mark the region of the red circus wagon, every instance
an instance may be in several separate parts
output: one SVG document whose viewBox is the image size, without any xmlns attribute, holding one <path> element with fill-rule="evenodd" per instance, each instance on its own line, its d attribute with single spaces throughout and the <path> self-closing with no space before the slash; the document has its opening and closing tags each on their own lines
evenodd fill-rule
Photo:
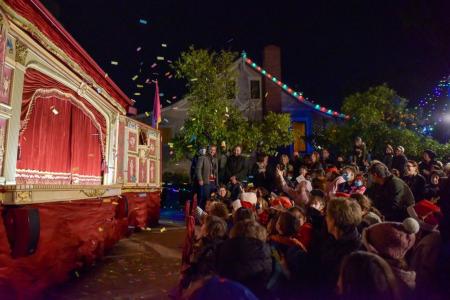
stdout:
<svg viewBox="0 0 450 300">
<path fill-rule="evenodd" d="M 158 222 L 161 185 L 161 140 L 159 131 L 126 116 L 133 103 L 46 9 L 38 0 L 5 0 L 0 3 L 0 212 L 0 294 L 29 297 L 51 285 L 65 280 L 70 272 L 92 262 L 130 232 L 130 228 L 144 228 Z"/>
</svg>

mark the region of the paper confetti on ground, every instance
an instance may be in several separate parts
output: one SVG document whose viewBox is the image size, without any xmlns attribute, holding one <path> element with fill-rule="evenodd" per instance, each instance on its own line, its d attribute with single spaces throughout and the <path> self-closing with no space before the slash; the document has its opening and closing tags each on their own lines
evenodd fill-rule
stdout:
<svg viewBox="0 0 450 300">
<path fill-rule="evenodd" d="M 161 44 L 162 47 L 166 48 L 167 46 L 167 44 L 163 44 L 165 43 Z"/>
<path fill-rule="evenodd" d="M 140 19 L 139 22 L 140 24 L 147 25 L 148 21 L 147 23 L 147 20 L 143 19 Z"/>
<path fill-rule="evenodd" d="M 132 77 L 132 80 L 135 81 L 138 77 L 138 75 L 136 75 Z"/>
<path fill-rule="evenodd" d="M 164 227 L 160 229 L 160 231 L 161 233 L 166 231 L 166 228 Z"/>
<path fill-rule="evenodd" d="M 118 62 L 116 61 L 111 61 L 111 65 L 118 65 Z"/>
<path fill-rule="evenodd" d="M 146 227 L 145 230 L 147 231 L 151 231 L 151 228 L 150 227 Z"/>
<path fill-rule="evenodd" d="M 158 59 L 156 60 L 163 61 L 165 58 L 161 56 L 157 56 L 156 58 Z"/>
</svg>

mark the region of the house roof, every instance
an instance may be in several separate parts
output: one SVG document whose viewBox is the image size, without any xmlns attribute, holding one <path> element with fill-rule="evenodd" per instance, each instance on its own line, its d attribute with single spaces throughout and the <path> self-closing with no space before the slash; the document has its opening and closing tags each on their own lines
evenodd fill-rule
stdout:
<svg viewBox="0 0 450 300">
<path fill-rule="evenodd" d="M 242 58 L 244 62 L 255 70 L 263 76 L 269 79 L 273 84 L 277 85 L 286 93 L 295 99 L 299 102 L 312 108 L 316 111 L 327 115 L 332 117 L 344 119 L 350 119 L 350 116 L 331 109 L 316 103 L 313 103 L 305 99 L 302 92 L 296 91 L 280 80 L 273 76 L 266 70 L 262 68 L 249 58 L 248 58 L 246 53 L 242 51 Z"/>
<path fill-rule="evenodd" d="M 14 11 L 34 26 L 26 26 L 29 24 L 17 24 L 26 31 L 35 39 L 39 40 L 35 28 L 60 49 L 76 63 L 81 67 L 83 71 L 91 77 L 98 85 L 109 93 L 122 107 L 126 108 L 133 103 L 126 94 L 115 84 L 113 80 L 109 78 L 107 74 L 63 27 L 56 19 L 44 6 L 39 0 L 5 0 L 4 2 Z M 21 23 L 17 19 L 12 21 Z M 62 62 L 67 64 L 67 62 L 63 61 Z"/>
</svg>

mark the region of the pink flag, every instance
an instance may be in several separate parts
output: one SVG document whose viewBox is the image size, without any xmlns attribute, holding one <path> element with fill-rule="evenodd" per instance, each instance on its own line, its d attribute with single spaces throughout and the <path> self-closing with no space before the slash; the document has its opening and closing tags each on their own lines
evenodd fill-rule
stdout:
<svg viewBox="0 0 450 300">
<path fill-rule="evenodd" d="M 159 92 L 158 81 L 155 81 L 155 92 L 153 108 L 152 125 L 154 128 L 158 129 L 158 125 L 161 121 L 161 117 L 160 100 Z"/>
</svg>

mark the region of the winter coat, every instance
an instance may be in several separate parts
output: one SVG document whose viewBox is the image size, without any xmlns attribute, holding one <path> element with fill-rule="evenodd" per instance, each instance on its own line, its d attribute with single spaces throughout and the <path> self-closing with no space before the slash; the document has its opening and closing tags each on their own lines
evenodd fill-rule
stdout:
<svg viewBox="0 0 450 300">
<path fill-rule="evenodd" d="M 313 227 L 311 223 L 304 223 L 299 229 L 296 235 L 296 238 L 305 248 L 307 251 L 309 248 L 311 243 Z"/>
<path fill-rule="evenodd" d="M 333 294 L 337 281 L 339 275 L 341 262 L 345 256 L 361 248 L 361 236 L 355 227 L 346 232 L 337 240 L 332 236 L 328 234 L 322 237 L 321 241 L 315 241 L 316 249 L 311 248 L 310 255 L 310 261 L 311 265 L 306 266 L 304 270 L 312 270 L 313 274 L 312 278 L 314 278 L 311 284 L 316 284 L 317 290 L 321 290 L 321 295 L 324 297 L 316 297 L 322 299 L 324 299 Z"/>
<path fill-rule="evenodd" d="M 247 174 L 246 161 L 245 157 L 232 155 L 232 156 L 228 157 L 225 168 L 225 180 L 228 181 L 232 176 L 236 176 L 239 181 L 241 181 L 245 179 Z"/>
<path fill-rule="evenodd" d="M 397 169 L 400 173 L 401 176 L 404 176 L 405 171 L 407 162 L 407 158 L 403 153 L 402 155 L 396 156 L 393 157 L 392 162 L 392 169 Z"/>
<path fill-rule="evenodd" d="M 228 154 L 226 153 L 219 153 L 218 156 L 217 161 L 218 159 L 218 164 L 219 182 L 222 183 L 227 183 L 227 179 L 225 179 L 225 170 L 228 157 Z"/>
<path fill-rule="evenodd" d="M 372 199 L 374 205 L 381 213 L 385 218 L 386 221 L 394 221 L 401 222 L 408 216 L 407 207 L 415 203 L 414 196 L 406 183 L 398 177 L 391 175 L 385 179 L 384 185 L 373 185 L 368 195 L 370 199 Z"/>
<path fill-rule="evenodd" d="M 198 181 L 202 180 L 205 184 L 209 184 L 210 182 L 210 175 L 214 176 L 214 182 L 217 186 L 218 182 L 218 164 L 217 159 L 216 157 L 212 157 L 209 155 L 203 155 L 205 156 L 200 156 L 197 162 L 196 169 L 196 177 Z"/>
<path fill-rule="evenodd" d="M 258 296 L 263 295 L 265 290 L 266 285 L 271 275 L 272 269 L 272 260 L 270 246 L 264 242 L 258 239 L 241 237 L 226 240 L 219 248 L 216 255 L 217 269 L 219 275 L 241 283 L 248 287 Z"/>
<path fill-rule="evenodd" d="M 263 163 L 255 162 L 251 170 L 250 174 L 253 178 L 253 182 L 255 187 L 263 187 L 267 189 L 268 185 L 267 180 L 268 182 L 268 177 L 267 166 L 264 166 Z"/>
<path fill-rule="evenodd" d="M 424 199 L 424 196 L 426 188 L 426 181 L 424 177 L 420 174 L 416 174 L 418 175 L 410 176 L 405 176 L 402 178 L 404 181 L 409 187 L 414 196 L 416 202 L 417 202 Z"/>
<path fill-rule="evenodd" d="M 439 197 L 440 192 L 439 189 L 439 184 L 437 185 L 432 184 L 428 184 L 426 187 L 424 195 L 425 200 L 426 199 L 430 199 Z"/>
</svg>

